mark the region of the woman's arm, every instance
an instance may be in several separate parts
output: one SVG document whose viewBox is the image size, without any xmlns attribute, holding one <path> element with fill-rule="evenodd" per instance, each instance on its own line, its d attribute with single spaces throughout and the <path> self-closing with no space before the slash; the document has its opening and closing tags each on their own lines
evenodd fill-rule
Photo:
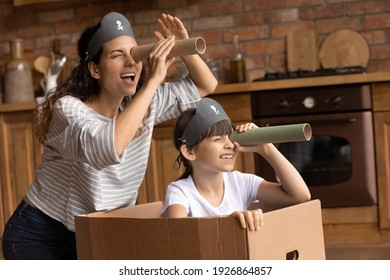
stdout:
<svg viewBox="0 0 390 280">
<path fill-rule="evenodd" d="M 190 55 L 181 57 L 184 63 L 185 63 L 188 70 L 191 78 L 196 86 L 201 97 L 203 97 L 213 92 L 217 86 L 218 82 L 211 71 L 207 65 L 199 55 Z M 170 15 L 162 14 L 162 15 L 158 22 L 164 34 L 164 35 L 157 31 L 155 32 L 157 38 L 161 39 L 170 35 L 174 35 L 177 40 L 189 38 L 188 32 L 179 18 Z"/>
<path fill-rule="evenodd" d="M 186 56 L 182 57 L 182 59 L 186 65 L 190 76 L 197 88 L 200 96 L 202 97 L 206 96 L 214 91 L 218 83 L 218 82 L 207 65 L 199 55 L 192 55 L 190 56 Z"/>
<path fill-rule="evenodd" d="M 157 89 L 166 77 L 167 70 L 174 60 L 173 58 L 166 59 L 174 44 L 174 36 L 172 36 L 161 40 L 155 45 L 157 46 L 150 54 L 148 60 L 150 73 L 144 84 L 134 97 L 127 107 L 117 116 L 115 124 L 115 150 L 120 157 L 126 148 L 135 135 L 150 105 L 152 99 Z"/>
</svg>

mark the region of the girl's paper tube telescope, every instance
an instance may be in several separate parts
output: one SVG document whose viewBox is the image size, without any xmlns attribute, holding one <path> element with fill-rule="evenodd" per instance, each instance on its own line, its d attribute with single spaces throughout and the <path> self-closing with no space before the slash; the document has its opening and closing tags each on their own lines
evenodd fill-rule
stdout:
<svg viewBox="0 0 390 280">
<path fill-rule="evenodd" d="M 203 54 L 206 49 L 206 43 L 202 37 L 195 37 L 197 38 L 192 38 L 179 40 L 175 40 L 175 43 L 171 51 L 168 56 L 168 58 L 173 57 L 189 55 L 198 54 Z M 136 46 L 132 48 L 131 53 L 132 56 L 135 61 L 138 62 L 145 60 L 155 45 L 156 44 L 148 44 L 146 45 Z"/>
<path fill-rule="evenodd" d="M 256 145 L 256 144 L 275 143 L 291 142 L 302 141 L 310 141 L 312 134 L 311 126 L 307 123 L 302 124 L 298 124 L 284 125 L 264 127 L 255 128 L 242 133 L 238 133 L 237 131 L 233 131 L 230 136 L 231 141 L 236 142 L 243 146 Z"/>
</svg>

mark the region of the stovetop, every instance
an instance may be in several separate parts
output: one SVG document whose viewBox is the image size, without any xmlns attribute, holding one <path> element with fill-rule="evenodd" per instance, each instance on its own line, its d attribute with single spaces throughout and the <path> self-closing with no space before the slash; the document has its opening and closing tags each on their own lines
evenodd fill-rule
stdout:
<svg viewBox="0 0 390 280">
<path fill-rule="evenodd" d="M 309 77 L 328 76 L 332 75 L 353 74 L 358 74 L 366 72 L 366 68 L 359 66 L 351 66 L 353 67 L 333 68 L 321 68 L 314 71 L 308 70 L 302 70 L 287 72 L 278 72 L 266 73 L 263 78 L 254 79 L 253 81 L 276 80 L 283 79 L 300 78 Z"/>
</svg>

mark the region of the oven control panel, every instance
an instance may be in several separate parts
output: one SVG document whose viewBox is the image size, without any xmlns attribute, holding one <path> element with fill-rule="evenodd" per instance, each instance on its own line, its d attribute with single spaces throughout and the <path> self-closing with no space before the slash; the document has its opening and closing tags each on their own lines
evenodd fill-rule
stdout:
<svg viewBox="0 0 390 280">
<path fill-rule="evenodd" d="M 290 89 L 263 91 L 252 93 L 251 97 L 252 103 L 252 110 L 254 118 L 262 117 L 275 116 L 297 115 L 304 114 L 314 114 L 338 112 L 372 110 L 370 85 L 366 84 L 354 84 L 350 85 L 330 86 Z"/>
</svg>

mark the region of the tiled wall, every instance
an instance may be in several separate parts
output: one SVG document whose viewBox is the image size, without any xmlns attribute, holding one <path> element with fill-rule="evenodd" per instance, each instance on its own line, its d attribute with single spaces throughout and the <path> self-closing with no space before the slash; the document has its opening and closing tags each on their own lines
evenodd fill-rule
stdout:
<svg viewBox="0 0 390 280">
<path fill-rule="evenodd" d="M 52 38 L 62 38 L 62 51 L 70 57 L 76 59 L 75 46 L 81 31 L 86 27 L 97 22 L 106 12 L 115 11 L 124 13 L 131 21 L 138 40 L 141 44 L 153 42 L 153 30 L 157 27 L 155 19 L 162 12 L 174 14 L 181 18 L 192 36 L 201 36 L 206 40 L 207 48 L 204 58 L 211 57 L 220 61 L 226 67 L 231 54 L 231 43 L 234 35 L 238 34 L 243 47 L 248 73 L 248 80 L 261 77 L 267 72 L 286 71 L 286 35 L 296 30 L 314 30 L 318 35 L 319 46 L 330 32 L 343 28 L 353 29 L 363 35 L 370 47 L 370 61 L 368 67 L 369 72 L 390 71 L 390 0 L 384 0 L 225 0 L 113 0 L 109 1 L 91 0 L 92 4 L 85 4 L 89 1 L 68 1 L 64 4 L 55 3 L 50 5 L 21 7 L 15 8 L 11 0 L 0 0 L 0 57 L 9 52 L 9 40 L 18 37 L 25 38 L 27 48 L 38 54 L 49 54 Z"/>
</svg>

